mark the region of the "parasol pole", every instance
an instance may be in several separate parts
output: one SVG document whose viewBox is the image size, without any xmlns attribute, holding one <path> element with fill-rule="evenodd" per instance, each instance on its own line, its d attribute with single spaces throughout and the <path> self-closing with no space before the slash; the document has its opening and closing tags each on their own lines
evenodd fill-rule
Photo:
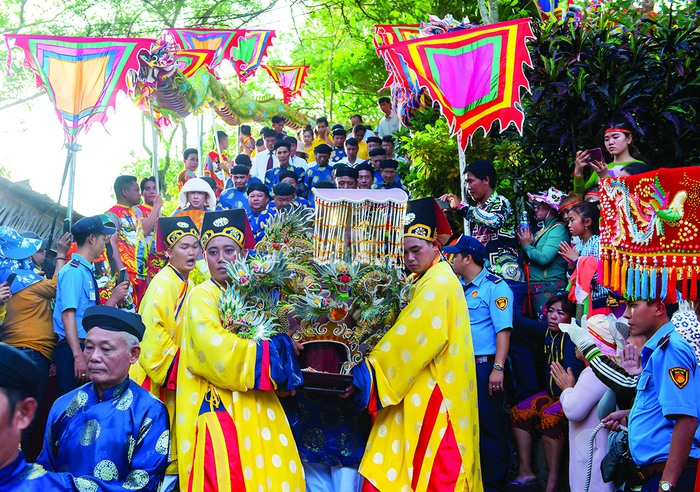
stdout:
<svg viewBox="0 0 700 492">
<path fill-rule="evenodd" d="M 466 168 L 466 158 L 464 149 L 462 148 L 458 138 L 458 153 L 459 157 L 460 179 L 460 186 L 461 200 L 466 203 L 467 200 L 464 183 L 464 175 Z M 466 235 L 470 235 L 470 223 L 465 217 L 463 220 L 464 234 Z"/>
<path fill-rule="evenodd" d="M 153 109 L 152 104 L 149 104 L 149 111 L 151 119 L 152 127 L 152 145 L 153 149 L 152 154 L 152 170 L 156 183 L 157 193 L 160 193 L 159 173 L 158 158 L 158 135 Z"/>
<path fill-rule="evenodd" d="M 203 114 L 199 114 L 196 118 L 197 118 L 197 136 L 198 148 L 199 170 L 199 175 L 202 176 L 203 174 L 203 166 L 204 162 L 203 151 Z"/>
<path fill-rule="evenodd" d="M 223 161 L 223 157 L 221 152 L 220 145 L 219 141 L 217 137 L 217 127 L 215 119 L 215 115 L 214 111 L 212 107 L 210 107 L 210 111 L 212 122 L 212 129 L 214 136 L 215 146 L 219 159 L 219 166 Z"/>
<path fill-rule="evenodd" d="M 72 227 L 73 221 L 74 191 L 75 187 L 76 158 L 77 152 L 83 148 L 74 141 L 73 143 L 67 145 L 70 160 L 68 182 L 68 194 L 66 218 Z"/>
</svg>

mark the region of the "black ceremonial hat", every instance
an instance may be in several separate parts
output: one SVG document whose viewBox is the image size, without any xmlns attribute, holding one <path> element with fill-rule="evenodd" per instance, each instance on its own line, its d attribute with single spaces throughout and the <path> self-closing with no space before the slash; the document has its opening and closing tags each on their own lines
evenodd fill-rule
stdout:
<svg viewBox="0 0 700 492">
<path fill-rule="evenodd" d="M 440 208 L 434 198 L 431 197 L 408 201 L 406 213 L 404 220 L 404 237 L 414 237 L 428 241 L 436 239 L 438 235 L 447 234 L 451 234 L 451 229 L 444 213 Z"/>
<path fill-rule="evenodd" d="M 95 327 L 111 331 L 124 332 L 134 335 L 140 341 L 142 340 L 145 328 L 140 315 L 118 309 L 114 307 L 103 305 L 89 306 L 85 311 L 82 321 L 83 328 L 87 331 Z"/>
</svg>

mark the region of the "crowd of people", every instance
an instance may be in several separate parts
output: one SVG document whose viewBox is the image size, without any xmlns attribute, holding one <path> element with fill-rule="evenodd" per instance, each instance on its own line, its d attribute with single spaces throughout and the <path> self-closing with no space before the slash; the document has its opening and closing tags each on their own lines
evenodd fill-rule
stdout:
<svg viewBox="0 0 700 492">
<path fill-rule="evenodd" d="M 314 188 L 373 190 L 402 189 L 393 137 L 400 125 L 387 97 L 377 101 L 384 116 L 374 132 L 355 114 L 348 129 L 322 117 L 295 137 L 285 133 L 285 119 L 276 115 L 257 141 L 243 124 L 238 155 L 230 159 L 228 136 L 220 130 L 215 147 L 205 158 L 201 176 L 197 149 L 184 150 L 177 209 L 166 218 L 155 177 L 118 176 L 113 185 L 117 203 L 103 214 L 81 219 L 57 242 L 55 264 L 47 267 L 47 239 L 0 226 L 0 436 L 0 490 L 289 490 L 293 491 L 428 490 L 537 490 L 542 484 L 546 491 L 694 490 L 700 455 L 698 361 L 694 346 L 676 328 L 682 322 L 698 331 L 697 315 L 655 297 L 624 299 L 600 280 L 599 181 L 652 171 L 637 155 L 630 126 L 617 122 L 604 131 L 604 148 L 613 160 L 606 164 L 602 152 L 577 152 L 571 193 L 552 188 L 527 194 L 533 212 L 518 217 L 507 198 L 496 191 L 498 176 L 491 161 L 470 162 L 463 177 L 468 199 L 451 194 L 409 201 L 404 236 L 405 267 L 411 274 L 413 296 L 383 340 L 354 367 L 342 410 L 320 398 L 287 389 L 290 363 L 303 348 L 285 333 L 261 342 L 236 336 L 223 326 L 217 303 L 231 282 L 226 265 L 254 248 L 280 210 L 315 208 Z M 195 285 L 193 272 L 206 271 L 210 279 Z M 299 429 L 312 416 L 316 421 L 313 432 Z M 463 221 L 468 225 L 463 235 L 450 225 Z"/>
</svg>

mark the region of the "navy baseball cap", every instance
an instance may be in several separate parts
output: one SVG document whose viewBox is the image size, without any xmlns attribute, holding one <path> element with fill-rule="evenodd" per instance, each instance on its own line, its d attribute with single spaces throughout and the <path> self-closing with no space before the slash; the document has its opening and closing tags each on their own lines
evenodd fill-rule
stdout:
<svg viewBox="0 0 700 492">
<path fill-rule="evenodd" d="M 100 234 L 113 235 L 116 231 L 115 227 L 110 227 L 105 224 L 100 215 L 95 215 L 97 216 L 86 217 L 79 220 L 72 226 L 71 233 L 75 236 L 82 236 L 92 234 Z"/>
<path fill-rule="evenodd" d="M 448 254 L 455 254 L 470 255 L 484 260 L 488 258 L 488 253 L 484 245 L 479 241 L 473 237 L 464 235 L 462 235 L 454 245 L 443 247 L 443 251 Z"/>
</svg>

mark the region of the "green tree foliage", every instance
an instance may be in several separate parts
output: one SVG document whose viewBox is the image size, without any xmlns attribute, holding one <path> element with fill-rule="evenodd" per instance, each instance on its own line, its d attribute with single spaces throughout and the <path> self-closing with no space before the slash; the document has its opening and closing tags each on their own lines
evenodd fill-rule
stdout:
<svg viewBox="0 0 700 492">
<path fill-rule="evenodd" d="M 479 22 L 481 17 L 476 3 L 453 0 L 438 1 L 432 0 L 376 0 L 372 2 L 365 2 L 342 0 L 332 1 L 300 0 L 307 16 L 284 38 L 294 46 L 290 53 L 291 62 L 310 65 L 311 69 L 305 88 L 306 97 L 297 104 L 310 114 L 325 115 L 334 121 L 346 123 L 350 116 L 356 113 L 363 114 L 366 123 L 378 122 L 381 115 L 377 107 L 378 92 L 384 85 L 387 75 L 383 61 L 377 56 L 373 42 L 374 24 L 411 24 L 426 20 L 428 13 L 443 17 L 449 13 L 459 20 L 467 16 L 472 20 Z M 489 3 L 499 4 L 501 18 L 515 18 L 530 15 L 528 8 L 535 7 L 531 2 L 516 0 L 503 0 Z"/>
</svg>

